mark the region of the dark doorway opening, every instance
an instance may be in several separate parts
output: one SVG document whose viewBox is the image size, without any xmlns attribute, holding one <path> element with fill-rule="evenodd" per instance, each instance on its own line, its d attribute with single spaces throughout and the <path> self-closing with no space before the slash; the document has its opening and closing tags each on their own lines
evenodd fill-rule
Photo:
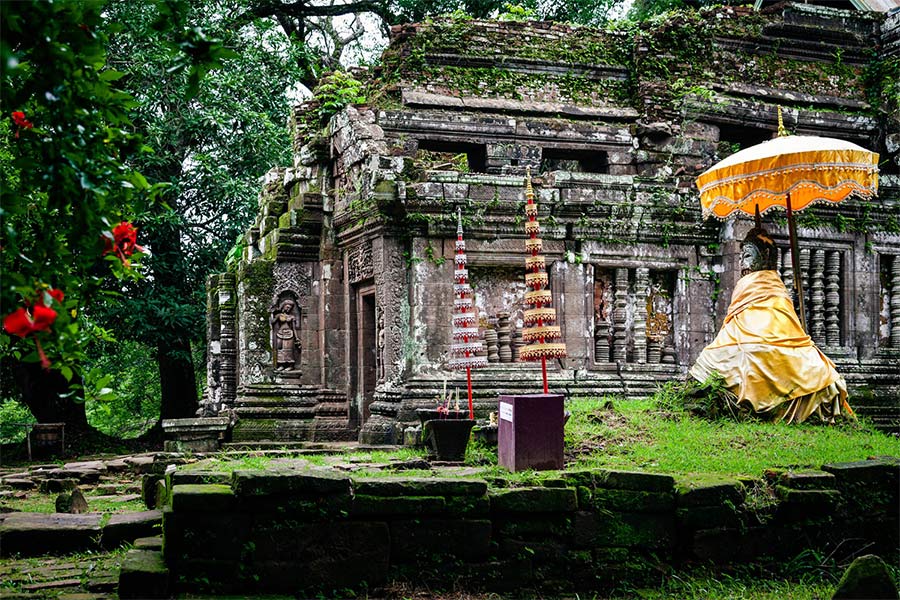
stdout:
<svg viewBox="0 0 900 600">
<path fill-rule="evenodd" d="M 487 165 L 486 145 L 466 142 L 449 141 L 429 140 L 424 139 L 418 141 L 418 150 L 427 152 L 445 154 L 448 162 L 453 163 L 458 155 L 465 155 L 469 172 L 485 173 Z"/>
<path fill-rule="evenodd" d="M 369 408 L 374 398 L 375 387 L 377 382 L 376 367 L 377 338 L 376 331 L 376 307 L 374 286 L 367 286 L 358 289 L 356 301 L 357 314 L 356 357 L 356 397 L 360 403 L 359 412 L 363 423 L 368 420 L 370 413 Z"/>
</svg>

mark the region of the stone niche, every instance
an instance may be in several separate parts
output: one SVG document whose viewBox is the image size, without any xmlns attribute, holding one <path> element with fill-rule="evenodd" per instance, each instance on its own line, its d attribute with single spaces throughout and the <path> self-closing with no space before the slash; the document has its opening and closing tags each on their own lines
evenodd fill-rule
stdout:
<svg viewBox="0 0 900 600">
<path fill-rule="evenodd" d="M 372 106 L 347 106 L 319 130 L 309 125 L 315 102 L 299 105 L 292 116 L 294 161 L 264 176 L 257 219 L 242 240 L 243 254 L 226 272 L 209 278 L 208 382 L 203 414 L 227 414 L 236 420 L 234 440 L 254 443 L 354 439 L 369 443 L 399 443 L 416 419 L 415 408 L 432 405 L 443 385 L 464 387 L 464 376 L 446 369 L 451 332 L 453 260 L 457 208 L 462 210 L 470 269 L 489 365 L 473 374 L 477 417 L 497 410 L 497 395 L 532 393 L 540 389 L 540 367 L 517 361 L 524 286 L 524 172 L 531 168 L 551 289 L 569 356 L 548 364 L 550 389 L 572 396 L 649 396 L 660 383 L 681 376 L 720 327 L 738 276 L 739 246 L 751 220 L 703 220 L 695 176 L 728 154 L 772 137 L 777 132 L 776 107 L 783 106 L 785 124 L 793 133 L 844 138 L 879 152 L 884 160 L 878 198 L 811 207 L 798 214 L 798 238 L 810 333 L 848 379 L 854 410 L 895 431 L 900 420 L 900 156 L 896 99 L 887 93 L 894 80 L 870 81 L 872 60 L 886 66 L 900 54 L 900 16 L 832 10 L 785 2 L 765 11 L 728 7 L 705 10 L 676 26 L 669 22 L 648 25 L 639 35 L 554 24 L 437 21 L 396 27 L 384 62 L 372 76 L 391 85 L 374 93 Z M 778 271 L 794 293 L 787 229 L 779 216 L 765 215 L 765 225 L 781 250 Z M 293 313 L 279 320 L 299 356 L 292 364 L 273 331 L 278 304 L 294 298 Z"/>
</svg>

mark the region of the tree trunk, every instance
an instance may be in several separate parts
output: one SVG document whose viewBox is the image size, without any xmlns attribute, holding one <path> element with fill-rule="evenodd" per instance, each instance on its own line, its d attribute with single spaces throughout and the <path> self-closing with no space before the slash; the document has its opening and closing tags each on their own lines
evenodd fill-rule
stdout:
<svg viewBox="0 0 900 600">
<path fill-rule="evenodd" d="M 191 357 L 190 341 L 183 336 L 174 335 L 157 346 L 161 391 L 161 400 L 160 411 L 162 419 L 188 418 L 194 416 L 197 408 L 197 391 L 196 380 Z"/>
<path fill-rule="evenodd" d="M 76 400 L 76 395 L 71 393 L 70 385 L 59 372 L 54 370 L 46 371 L 37 363 L 27 363 L 19 362 L 13 367 L 16 383 L 21 391 L 23 403 L 27 406 L 39 423 L 57 423 L 61 422 L 66 424 L 66 436 L 72 439 L 79 438 L 92 431 L 87 421 L 84 402 Z"/>
</svg>

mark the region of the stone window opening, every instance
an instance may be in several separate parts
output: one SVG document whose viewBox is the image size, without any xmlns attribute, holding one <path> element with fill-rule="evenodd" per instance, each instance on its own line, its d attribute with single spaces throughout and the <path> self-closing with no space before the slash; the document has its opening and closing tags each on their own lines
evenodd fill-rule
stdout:
<svg viewBox="0 0 900 600">
<path fill-rule="evenodd" d="M 467 142 L 432 140 L 418 140 L 418 147 L 416 155 L 416 159 L 426 158 L 435 163 L 433 167 L 437 170 L 461 170 L 460 166 L 464 165 L 467 172 L 485 173 L 487 169 L 487 154 L 485 145 Z M 465 163 L 460 159 L 465 156 Z M 447 168 L 439 169 L 442 165 Z"/>
<path fill-rule="evenodd" d="M 596 267 L 594 285 L 594 362 L 600 364 L 623 362 L 621 363 L 676 364 L 676 354 L 674 346 L 674 317 L 673 312 L 676 272 L 672 269 L 660 269 L 615 267 L 611 268 Z"/>
<path fill-rule="evenodd" d="M 545 172 L 560 170 L 581 173 L 596 173 L 609 174 L 608 154 L 604 151 L 566 148 L 542 148 L 542 155 L 540 171 Z"/>
<path fill-rule="evenodd" d="M 750 147 L 770 139 L 774 136 L 771 130 L 748 126 L 721 124 L 719 127 L 719 141 L 716 147 L 716 160 L 721 160 L 739 151 Z"/>
</svg>

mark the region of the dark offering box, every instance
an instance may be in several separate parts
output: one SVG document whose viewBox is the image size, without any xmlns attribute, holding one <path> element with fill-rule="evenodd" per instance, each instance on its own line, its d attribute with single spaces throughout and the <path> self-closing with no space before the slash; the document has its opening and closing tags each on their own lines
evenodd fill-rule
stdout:
<svg viewBox="0 0 900 600">
<path fill-rule="evenodd" d="M 513 472 L 530 469 L 539 470 L 558 470 L 564 467 L 564 443 L 563 439 L 564 415 L 564 396 L 560 394 L 539 394 L 535 395 L 500 395 L 499 403 L 498 463 Z"/>
</svg>

